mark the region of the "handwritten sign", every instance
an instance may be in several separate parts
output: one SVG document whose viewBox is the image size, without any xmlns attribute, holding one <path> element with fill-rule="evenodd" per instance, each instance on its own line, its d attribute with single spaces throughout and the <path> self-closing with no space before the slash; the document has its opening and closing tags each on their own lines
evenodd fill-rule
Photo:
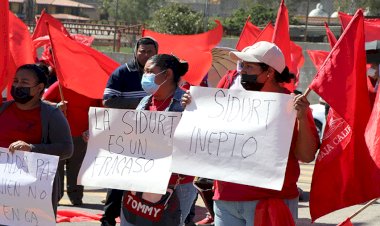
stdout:
<svg viewBox="0 0 380 226">
<path fill-rule="evenodd" d="M 52 205 L 52 187 L 59 159 L 59 157 L 55 156 L 36 153 L 17 151 L 13 154 L 9 153 L 7 149 L 0 148 L 0 224 L 16 226 L 41 226 L 56 225 L 54 213 Z"/>
<path fill-rule="evenodd" d="M 170 170 L 172 149 L 172 140 L 175 129 L 181 117 L 181 113 L 176 112 L 144 111 L 127 110 L 123 109 L 90 108 L 89 114 L 90 136 L 86 155 L 79 173 L 78 182 L 83 185 L 154 193 L 165 194 L 166 190 L 171 174 Z"/>
<path fill-rule="evenodd" d="M 243 184 L 278 190 L 282 188 L 295 120 L 295 110 L 293 110 L 292 97 L 289 95 L 265 92 L 250 92 L 242 90 L 228 90 L 211 88 L 191 87 L 192 102 L 187 106 L 175 133 L 173 145 L 174 149 L 172 167 L 172 172 Z"/>
</svg>

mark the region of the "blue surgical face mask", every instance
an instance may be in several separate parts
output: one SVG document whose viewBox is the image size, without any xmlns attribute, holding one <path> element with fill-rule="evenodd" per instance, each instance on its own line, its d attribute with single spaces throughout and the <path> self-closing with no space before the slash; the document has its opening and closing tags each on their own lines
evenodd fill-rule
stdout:
<svg viewBox="0 0 380 226">
<path fill-rule="evenodd" d="M 143 88 L 145 92 L 152 95 L 156 93 L 159 88 L 166 80 L 158 86 L 155 82 L 155 77 L 160 74 L 166 71 L 167 70 L 165 70 L 161 72 L 156 74 L 152 73 L 144 73 L 142 78 L 141 81 L 142 88 Z"/>
</svg>

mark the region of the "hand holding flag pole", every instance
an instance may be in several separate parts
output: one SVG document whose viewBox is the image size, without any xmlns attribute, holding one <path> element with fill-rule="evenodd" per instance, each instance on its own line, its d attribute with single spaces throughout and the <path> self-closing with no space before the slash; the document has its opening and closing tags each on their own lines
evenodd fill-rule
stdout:
<svg viewBox="0 0 380 226">
<path fill-rule="evenodd" d="M 67 110 L 66 104 L 63 93 L 61 85 L 58 80 L 59 94 L 60 92 L 61 101 L 63 104 L 63 113 L 66 117 L 67 115 L 66 108 Z M 52 58 L 55 66 L 56 64 L 57 66 L 56 62 L 55 55 L 53 52 L 54 51 L 52 47 L 51 49 L 52 53 Z M 49 35 L 50 35 L 49 24 L 50 23 L 46 22 L 46 25 L 48 29 L 47 30 Z"/>
</svg>

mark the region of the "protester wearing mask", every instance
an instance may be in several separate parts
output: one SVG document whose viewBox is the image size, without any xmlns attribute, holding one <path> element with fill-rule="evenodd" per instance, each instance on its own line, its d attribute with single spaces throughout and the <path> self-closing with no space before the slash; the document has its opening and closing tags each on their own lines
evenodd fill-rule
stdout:
<svg viewBox="0 0 380 226">
<path fill-rule="evenodd" d="M 237 226 L 254 225 L 256 205 L 261 201 L 276 200 L 287 206 L 293 218 L 296 219 L 298 211 L 298 198 L 299 194 L 296 183 L 300 174 L 299 161 L 306 162 L 312 162 L 319 145 L 319 140 L 306 96 L 298 95 L 294 97 L 294 107 L 297 112 L 297 116 L 293 134 L 285 176 L 284 184 L 282 190 L 278 191 L 251 186 L 219 181 L 215 181 L 214 208 L 216 226 L 228 226 L 232 225 Z M 281 83 L 287 83 L 291 81 L 291 77 L 285 65 L 285 59 L 280 49 L 273 43 L 262 41 L 246 48 L 241 52 L 230 52 L 231 59 L 242 61 L 241 80 L 241 84 L 246 90 L 290 94 L 289 90 L 283 87 Z M 185 94 L 182 100 L 183 104 L 188 104 L 191 98 L 189 94 Z"/>
<path fill-rule="evenodd" d="M 9 148 L 10 153 L 18 150 L 59 156 L 61 161 L 70 158 L 73 152 L 73 144 L 68 123 L 61 111 L 41 101 L 41 97 L 44 91 L 47 81 L 46 75 L 41 68 L 33 64 L 27 64 L 18 68 L 11 89 L 11 94 L 14 100 L 5 102 L 0 107 L 0 147 Z M 52 193 L 52 202 L 54 211 L 56 214 L 60 189 L 59 177 L 55 176 Z"/>
<path fill-rule="evenodd" d="M 159 54 L 150 58 L 145 65 L 143 77 L 141 81 L 142 87 L 149 95 L 142 99 L 136 110 L 163 111 L 169 111 L 182 112 L 183 108 L 181 104 L 181 98 L 184 92 L 178 85 L 180 78 L 188 71 L 188 63 L 179 61 L 175 56 L 166 54 Z M 162 217 L 158 222 L 154 222 L 144 217 L 135 214 L 128 210 L 128 208 L 125 204 L 122 209 L 121 226 L 182 226 L 189 212 L 197 193 L 192 183 L 194 177 L 176 174 L 172 174 L 169 183 L 168 192 L 175 191 L 169 197 L 169 192 L 165 196 L 161 197 L 160 201 L 154 203 L 166 202 L 168 197 L 168 202 Z M 156 194 L 149 194 L 150 197 Z M 126 194 L 123 199 L 127 199 Z M 142 197 L 144 200 L 144 193 Z"/>
<path fill-rule="evenodd" d="M 116 69 L 110 76 L 105 89 L 103 99 L 103 103 L 105 107 L 123 109 L 135 109 L 142 98 L 148 94 L 141 88 L 141 81 L 145 64 L 149 58 L 158 53 L 158 43 L 153 38 L 147 37 L 143 37 L 138 40 L 135 47 L 134 58 Z M 109 189 L 106 197 L 103 217 L 99 220 L 102 222 L 101 226 L 112 226 L 116 225 L 115 217 L 116 218 L 120 215 L 121 202 L 123 191 L 116 189 Z"/>
</svg>

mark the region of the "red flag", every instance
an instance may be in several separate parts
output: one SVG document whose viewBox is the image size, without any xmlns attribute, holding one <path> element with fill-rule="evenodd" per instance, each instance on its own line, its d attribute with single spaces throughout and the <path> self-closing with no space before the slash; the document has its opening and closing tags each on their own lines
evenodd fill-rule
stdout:
<svg viewBox="0 0 380 226">
<path fill-rule="evenodd" d="M 293 42 L 290 42 L 291 52 L 291 64 L 292 62 L 291 68 L 293 68 L 296 79 L 295 77 L 295 79 L 294 86 L 291 86 L 291 83 L 289 89 L 293 88 L 293 90 L 298 86 L 299 80 L 300 70 L 303 66 L 305 61 L 302 47 L 298 45 Z"/>
<path fill-rule="evenodd" d="M 310 212 L 313 221 L 322 216 L 339 209 L 364 202 L 380 196 L 380 170 L 373 162 L 365 143 L 364 133 L 370 114 L 370 106 L 366 81 L 366 59 L 364 43 L 364 18 L 362 10 L 359 9 L 328 56 L 326 60 L 316 75 L 310 86 L 319 95 L 331 106 L 325 131 L 313 174 L 310 197 Z"/>
<path fill-rule="evenodd" d="M 291 58 L 290 36 L 289 31 L 289 26 L 288 11 L 286 6 L 285 5 L 284 0 L 282 0 L 279 8 L 277 16 L 273 35 L 272 42 L 276 44 L 281 50 L 284 55 L 286 64 L 289 68 L 291 72 L 295 72 L 292 67 Z"/>
<path fill-rule="evenodd" d="M 48 28 L 57 75 L 59 81 L 61 85 L 78 93 L 94 99 L 101 99 L 109 76 L 118 66 L 118 64 L 110 58 L 97 51 L 74 40 L 64 35 L 61 31 L 49 26 Z"/>
<path fill-rule="evenodd" d="M 221 40 L 223 33 L 223 28 L 220 22 L 216 20 L 217 27 L 207 32 L 199 34 L 191 35 L 177 35 L 163 34 L 159 33 L 149 30 L 143 30 L 142 36 L 150 36 L 157 40 L 159 44 L 159 53 L 173 54 L 189 63 L 189 71 L 184 75 L 184 80 L 194 85 L 199 85 L 210 68 L 211 67 L 212 59 L 211 51 Z"/>
<path fill-rule="evenodd" d="M 347 218 L 345 221 L 337 225 L 340 226 L 353 226 L 352 221 L 351 223 L 350 218 Z"/>
<path fill-rule="evenodd" d="M 253 43 L 260 42 L 258 41 L 262 41 L 273 42 L 270 40 L 272 40 L 274 32 L 274 28 L 271 22 L 270 21 L 257 37 L 254 41 Z"/>
<path fill-rule="evenodd" d="M 36 56 L 34 55 L 34 51 L 30 34 L 27 26 L 17 17 L 11 12 L 9 12 L 9 25 L 10 23 L 9 32 L 9 38 L 10 52 L 16 66 L 18 67 L 25 64 L 35 63 Z"/>
<path fill-rule="evenodd" d="M 256 39 L 261 32 L 260 28 L 259 28 L 251 23 L 250 20 L 251 18 L 250 15 L 247 19 L 239 38 L 239 39 L 236 45 L 236 49 L 239 51 L 241 51 L 246 47 L 254 44 Z"/>
<path fill-rule="evenodd" d="M 318 71 L 319 71 L 322 65 L 327 58 L 327 57 L 329 54 L 329 52 L 328 51 L 318 50 L 307 50 L 307 52 L 310 58 L 317 70 Z"/>
<path fill-rule="evenodd" d="M 291 52 L 291 47 L 289 29 L 289 24 L 288 11 L 286 6 L 284 2 L 284 0 L 282 0 L 279 8 L 276 20 L 275 27 L 272 39 L 272 42 L 276 44 L 281 50 L 285 58 L 285 62 L 288 67 L 290 72 L 294 73 L 297 77 L 299 69 L 299 68 L 295 67 L 299 64 L 297 62 L 293 63 L 292 61 Z M 293 92 L 295 88 L 295 84 L 293 82 L 289 83 L 285 83 L 284 86 L 285 87 L 292 92 Z M 298 78 L 295 79 L 298 81 Z"/>
<path fill-rule="evenodd" d="M 334 48 L 332 47 L 336 44 L 337 40 L 335 36 L 331 30 L 330 29 L 327 23 L 325 21 L 325 24 L 326 34 L 331 48 Z"/>
<path fill-rule="evenodd" d="M 0 55 L 0 96 L 5 87 L 6 87 L 8 79 L 8 72 L 9 54 L 9 16 L 8 18 L 9 12 L 9 5 L 8 0 L 4 0 L 0 1 Z"/>
<path fill-rule="evenodd" d="M 48 25 L 55 28 L 59 30 L 64 34 L 67 36 L 70 36 L 69 32 L 66 29 L 60 21 L 54 18 L 54 17 L 47 13 L 43 10 L 39 19 L 38 20 L 32 36 L 33 43 L 36 49 L 46 44 L 49 44 L 48 31 L 46 23 L 50 24 Z"/>
<path fill-rule="evenodd" d="M 8 75 L 4 82 L 8 84 L 8 91 L 7 98 L 8 100 L 12 99 L 10 94 L 10 90 L 13 82 L 13 78 L 16 72 L 17 68 L 25 64 L 30 64 L 35 63 L 36 58 L 34 49 L 32 43 L 31 37 L 28 29 L 26 25 L 17 17 L 9 10 L 9 51 L 10 55 L 9 61 L 7 66 L 8 70 L 7 71 Z"/>
<path fill-rule="evenodd" d="M 71 35 L 72 38 L 77 41 L 87 46 L 91 46 L 95 38 L 91 36 L 87 36 L 82 34 L 75 34 Z"/>
<path fill-rule="evenodd" d="M 380 19 L 365 19 L 364 22 L 365 37 L 365 41 L 368 42 L 376 40 L 380 40 Z M 352 18 L 352 16 L 341 12 L 339 12 L 339 18 L 343 29 L 347 29 L 346 28 Z"/>
<path fill-rule="evenodd" d="M 374 160 L 377 166 L 380 168 L 380 91 L 378 91 L 376 97 L 375 103 L 372 109 L 372 112 L 368 123 L 366 128 L 365 135 L 366 142 L 371 156 Z"/>
</svg>

